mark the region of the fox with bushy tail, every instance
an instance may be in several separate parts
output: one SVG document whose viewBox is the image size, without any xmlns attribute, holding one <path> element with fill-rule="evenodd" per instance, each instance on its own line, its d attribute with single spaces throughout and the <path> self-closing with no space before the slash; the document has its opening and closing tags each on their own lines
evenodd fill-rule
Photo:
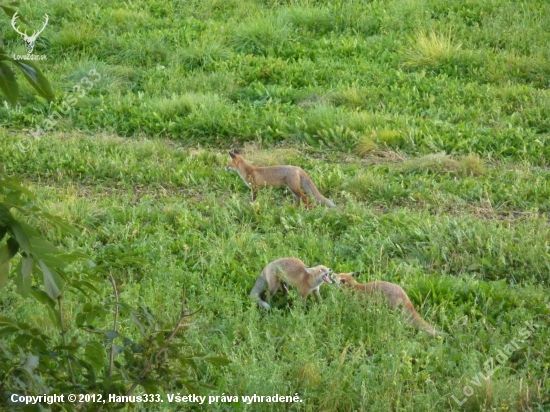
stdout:
<svg viewBox="0 0 550 412">
<path fill-rule="evenodd" d="M 282 166 L 256 167 L 247 163 L 237 150 L 229 153 L 231 160 L 225 170 L 236 171 L 245 183 L 251 190 L 251 198 L 253 202 L 256 197 L 258 188 L 268 186 L 277 186 L 286 185 L 292 192 L 296 196 L 298 205 L 302 200 L 309 209 L 309 199 L 304 192 L 314 197 L 317 201 L 330 207 L 337 207 L 332 201 L 321 194 L 307 173 L 302 168 L 295 166 Z"/>
<path fill-rule="evenodd" d="M 281 286 L 284 294 L 288 291 L 288 283 L 294 285 L 299 289 L 301 297 L 304 301 L 310 293 L 313 293 L 316 299 L 320 300 L 319 288 L 324 283 L 332 283 L 330 277 L 332 270 L 322 265 L 311 267 L 307 267 L 300 259 L 294 258 L 282 258 L 269 263 L 262 271 L 260 275 L 257 279 L 250 293 L 250 297 L 262 307 L 266 309 L 270 309 L 270 305 L 266 300 L 266 291 L 268 295 L 268 299 L 276 293 Z"/>
<path fill-rule="evenodd" d="M 434 337 L 440 335 L 442 336 L 446 334 L 437 331 L 433 326 L 424 320 L 416 310 L 405 291 L 399 285 L 384 281 L 376 281 L 364 284 L 359 283 L 353 278 L 360 276 L 359 272 L 343 273 L 332 275 L 332 279 L 336 285 L 346 285 L 366 295 L 372 296 L 379 294 L 384 295 L 387 305 L 391 308 L 401 307 L 408 315 L 407 321 L 418 329 L 423 331 Z"/>
</svg>

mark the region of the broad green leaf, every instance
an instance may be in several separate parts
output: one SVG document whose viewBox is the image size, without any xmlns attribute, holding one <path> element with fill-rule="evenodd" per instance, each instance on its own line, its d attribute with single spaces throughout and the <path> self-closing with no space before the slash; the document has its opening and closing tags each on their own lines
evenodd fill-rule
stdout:
<svg viewBox="0 0 550 412">
<path fill-rule="evenodd" d="M 137 325 L 143 335 L 146 335 L 146 329 L 142 322 L 140 320 L 136 312 L 132 311 L 130 316 L 132 321 Z"/>
<path fill-rule="evenodd" d="M 9 209 L 5 203 L 0 203 L 0 223 L 4 226 L 8 226 L 11 222 L 13 218 L 11 213 Z"/>
<path fill-rule="evenodd" d="M 86 344 L 84 350 L 86 359 L 97 369 L 101 369 L 105 366 L 106 356 L 106 352 L 104 347 L 100 342 L 91 341 Z"/>
<path fill-rule="evenodd" d="M 16 279 L 17 292 L 24 297 L 27 297 L 30 292 L 32 284 L 32 276 L 31 276 L 33 265 L 34 267 L 34 261 L 32 257 L 24 255 L 19 264 Z"/>
<path fill-rule="evenodd" d="M 18 11 L 10 6 L 19 6 L 19 2 L 10 2 L 9 5 L 1 4 L 0 5 L 0 9 L 4 9 L 2 10 L 8 15 L 10 19 L 14 17 L 12 16 Z M 22 16 L 18 14 L 20 20 L 24 23 L 30 26 L 29 22 Z"/>
<path fill-rule="evenodd" d="M 14 106 L 17 104 L 17 100 L 19 95 L 19 87 L 14 73 L 12 69 L 4 61 L 0 61 L 0 89 L 6 97 L 9 103 Z"/>
<path fill-rule="evenodd" d="M 23 196 L 22 192 L 18 191 L 13 191 L 9 193 L 8 193 L 5 198 L 5 203 L 10 207 L 17 207 L 23 203 L 25 202 L 21 200 L 22 194 Z"/>
<path fill-rule="evenodd" d="M 17 345 L 21 347 L 26 347 L 31 339 L 33 338 L 32 334 L 28 333 L 25 333 L 20 330 L 19 330 L 14 339 L 13 342 Z"/>
<path fill-rule="evenodd" d="M 5 226 L 0 226 L 0 241 L 2 241 L 5 236 L 7 232 L 7 227 Z"/>
<path fill-rule="evenodd" d="M 52 101 L 55 99 L 55 95 L 51 86 L 49 82 L 35 64 L 28 61 L 15 60 L 14 62 L 21 70 L 26 78 L 37 91 L 39 94 L 48 100 Z"/>
<path fill-rule="evenodd" d="M 119 336 L 119 333 L 113 330 L 109 330 L 105 331 L 105 333 L 107 340 L 112 340 Z"/>
<path fill-rule="evenodd" d="M 87 281 L 73 281 L 72 283 L 71 281 L 71 286 L 77 289 L 83 293 L 83 294 L 87 295 L 87 291 L 90 290 L 98 294 L 100 293 L 100 290 L 93 284 Z"/>
<path fill-rule="evenodd" d="M 0 46 L 0 61 L 13 61 L 13 58 L 9 57 L 8 55 L 3 52 L 2 53 L 2 49 Z"/>
<path fill-rule="evenodd" d="M 28 224 L 23 221 L 18 221 L 19 225 L 21 229 L 26 235 L 27 239 L 32 236 L 41 236 L 41 234 L 32 226 Z"/>
<path fill-rule="evenodd" d="M 32 236 L 28 238 L 34 255 L 44 261 L 48 266 L 58 268 L 62 268 L 66 266 L 70 262 L 63 257 L 67 256 L 61 252 L 62 251 L 48 241 L 36 236 Z"/>
<path fill-rule="evenodd" d="M 13 336 L 13 334 L 19 331 L 19 328 L 18 328 L 14 326 L 8 326 L 0 328 L 0 337 Z"/>
<path fill-rule="evenodd" d="M 58 298 L 60 294 L 60 291 L 63 287 L 63 283 L 60 277 L 55 271 L 51 269 L 45 264 L 43 260 L 39 260 L 38 263 L 41 269 L 43 274 L 44 286 L 46 293 L 54 300 Z"/>
<path fill-rule="evenodd" d="M 15 239 L 12 237 L 10 237 L 7 242 L 7 244 L 9 252 L 9 257 L 10 259 L 14 257 L 17 253 L 19 249 L 19 244 L 16 239 Z"/>
<path fill-rule="evenodd" d="M 46 254 L 42 254 L 44 255 L 37 256 L 35 257 L 39 258 L 47 265 L 51 268 L 61 269 L 66 266 L 67 266 L 68 263 L 62 259 L 54 255 Z"/>
<path fill-rule="evenodd" d="M 31 255 L 31 249 L 29 241 L 27 236 L 23 230 L 20 224 L 12 217 L 10 223 L 11 227 L 11 231 L 12 231 L 14 236 L 18 242 L 21 248 L 27 255 Z"/>
<path fill-rule="evenodd" d="M 156 333 L 155 339 L 158 345 L 161 346 L 164 342 L 165 341 L 167 336 L 169 336 L 170 332 L 162 331 Z"/>
<path fill-rule="evenodd" d="M 17 10 L 4 4 L 0 4 L 0 8 L 10 17 L 10 20 L 13 16 L 17 11 Z M 25 22 L 27 23 L 26 20 Z"/>
<path fill-rule="evenodd" d="M 39 351 L 44 352 L 48 351 L 48 345 L 45 341 L 44 339 L 34 336 L 30 341 L 30 346 Z"/>
<path fill-rule="evenodd" d="M 70 283 L 69 281 L 68 287 L 72 288 L 77 290 L 84 295 L 84 296 L 89 297 L 89 292 L 87 289 L 83 288 L 81 282 L 77 281 L 71 281 Z"/>
<path fill-rule="evenodd" d="M 31 275 L 34 264 L 34 260 L 31 256 L 25 255 L 23 255 L 22 260 L 22 267 L 21 269 L 24 277 L 30 277 Z"/>
<path fill-rule="evenodd" d="M 97 311 L 90 311 L 86 313 L 86 322 L 88 325 L 92 325 L 98 314 Z"/>
<path fill-rule="evenodd" d="M 124 347 L 123 346 L 115 345 L 114 346 L 114 352 L 115 356 L 124 351 Z"/>
<path fill-rule="evenodd" d="M 28 189 L 22 186 L 20 180 L 14 176 L 6 176 L 0 169 L 0 181 L 3 187 L 16 192 L 21 192 L 31 200 L 35 198 L 35 195 Z M 0 60 L 2 60 L 4 55 L 0 54 Z M 8 59 L 11 60 L 11 58 Z"/>
<path fill-rule="evenodd" d="M 75 357 L 73 362 L 81 367 L 87 371 L 87 379 L 85 379 L 89 382 L 95 382 L 97 379 L 97 373 L 94 367 L 89 363 L 80 358 L 81 359 L 77 359 Z M 69 357 L 69 359 L 73 359 L 73 357 Z"/>
<path fill-rule="evenodd" d="M 42 290 L 40 290 L 34 289 L 36 290 L 31 290 L 31 294 L 35 299 L 41 303 L 50 307 L 55 310 L 55 300 L 52 300 L 52 299 L 47 293 Z"/>
<path fill-rule="evenodd" d="M 10 264 L 9 266 L 10 258 L 10 254 L 8 246 L 4 245 L 0 250 L 0 289 L 4 287 L 7 283 L 8 279 Z"/>
<path fill-rule="evenodd" d="M 76 316 L 75 321 L 77 326 L 80 327 L 84 325 L 86 318 L 86 314 L 84 313 L 80 313 Z"/>
<path fill-rule="evenodd" d="M 40 257 L 44 254 L 53 254 L 57 255 L 62 253 L 60 249 L 59 249 L 50 242 L 40 237 L 36 236 L 31 236 L 28 238 L 34 254 Z"/>
</svg>

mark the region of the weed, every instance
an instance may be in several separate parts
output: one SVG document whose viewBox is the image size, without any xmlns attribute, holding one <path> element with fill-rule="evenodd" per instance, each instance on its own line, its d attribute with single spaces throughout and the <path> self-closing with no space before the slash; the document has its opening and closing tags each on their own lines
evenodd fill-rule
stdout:
<svg viewBox="0 0 550 412">
<path fill-rule="evenodd" d="M 402 66 L 416 69 L 432 69 L 451 64 L 456 59 L 461 48 L 461 42 L 454 42 L 450 32 L 444 35 L 439 34 L 432 30 L 431 32 L 420 31 L 410 38 L 408 48 L 404 53 Z"/>
</svg>

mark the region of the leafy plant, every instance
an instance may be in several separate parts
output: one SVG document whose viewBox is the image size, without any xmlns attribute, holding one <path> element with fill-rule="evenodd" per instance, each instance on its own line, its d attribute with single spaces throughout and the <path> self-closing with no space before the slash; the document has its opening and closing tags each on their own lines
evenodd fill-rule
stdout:
<svg viewBox="0 0 550 412">
<path fill-rule="evenodd" d="M 211 387 L 197 378 L 198 366 L 197 361 L 201 359 L 216 366 L 229 364 L 226 358 L 195 352 L 179 333 L 193 325 L 186 320 L 198 312 L 190 313 L 187 308 L 184 289 L 179 318 L 175 326 L 171 329 L 166 322 L 160 322 L 146 307 L 134 308 L 120 298 L 112 271 L 116 267 L 122 267 L 140 262 L 128 256 L 117 260 L 96 265 L 86 255 L 77 252 L 65 253 L 46 240 L 36 229 L 22 220 L 42 220 L 65 235 L 79 235 L 77 231 L 60 219 L 45 212 L 29 201 L 35 197 L 14 178 L 9 178 L 2 172 L 0 181 L 0 288 L 8 286 L 11 259 L 19 259 L 15 279 L 17 292 L 24 297 L 32 296 L 48 314 L 53 327 L 60 333 L 53 337 L 46 327 L 41 327 L 0 315 L 0 397 L 3 403 L 18 406 L 11 401 L 13 395 L 40 395 L 54 393 L 76 393 L 91 394 L 98 399 L 106 399 L 109 394 L 130 396 L 138 387 L 147 393 L 158 393 L 167 389 L 167 381 L 177 390 L 185 389 L 192 394 Z M 76 317 L 71 320 L 64 309 L 64 298 L 67 293 L 77 294 L 81 302 L 76 311 Z M 128 317 L 137 327 L 139 334 L 132 333 L 124 334 L 119 329 L 120 316 Z M 104 276 L 109 277 L 114 297 L 101 300 L 101 289 L 105 288 Z M 76 409 L 89 408 L 88 402 L 81 401 L 77 403 Z M 116 403 L 100 404 L 100 408 L 111 409 L 117 407 Z M 107 323 L 107 318 L 111 313 L 113 317 L 112 326 Z M 81 261 L 86 264 L 78 268 L 74 265 Z"/>
<path fill-rule="evenodd" d="M 0 89 L 5 95 L 7 99 L 12 105 L 16 105 L 19 94 L 19 85 L 15 74 L 11 67 L 6 63 L 8 62 L 16 66 L 21 72 L 25 78 L 40 95 L 48 100 L 53 101 L 55 97 L 53 90 L 48 80 L 33 62 L 26 60 L 16 60 L 8 55 L 3 46 L 2 33 L 0 33 Z M 17 12 L 12 6 L 17 6 L 19 2 L 12 2 L 7 5 L 0 3 L 0 7 L 10 19 L 13 15 Z M 28 25 L 28 21 L 22 16 L 19 15 L 19 20 Z"/>
</svg>

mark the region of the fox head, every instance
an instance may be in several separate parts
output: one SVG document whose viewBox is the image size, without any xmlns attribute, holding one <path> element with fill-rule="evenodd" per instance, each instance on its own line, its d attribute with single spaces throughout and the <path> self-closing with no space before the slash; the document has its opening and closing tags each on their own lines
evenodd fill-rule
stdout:
<svg viewBox="0 0 550 412">
<path fill-rule="evenodd" d="M 326 267 L 322 265 L 318 265 L 318 266 L 307 268 L 305 268 L 306 272 L 311 276 L 321 280 L 326 283 L 331 284 L 332 282 L 331 277 L 333 273 L 332 269 Z"/>
<path fill-rule="evenodd" d="M 334 282 L 336 286 L 340 287 L 343 285 L 352 285 L 358 282 L 353 278 L 357 278 L 362 273 L 358 272 L 349 272 L 351 273 L 347 273 L 333 274 L 331 277 Z"/>
<path fill-rule="evenodd" d="M 244 160 L 240 154 L 240 150 L 239 152 L 236 148 L 232 152 L 228 152 L 231 158 L 230 163 L 224 168 L 228 171 L 236 171 L 239 163 Z"/>
</svg>

